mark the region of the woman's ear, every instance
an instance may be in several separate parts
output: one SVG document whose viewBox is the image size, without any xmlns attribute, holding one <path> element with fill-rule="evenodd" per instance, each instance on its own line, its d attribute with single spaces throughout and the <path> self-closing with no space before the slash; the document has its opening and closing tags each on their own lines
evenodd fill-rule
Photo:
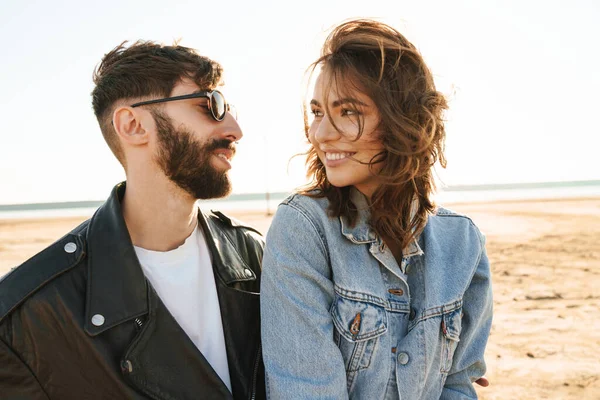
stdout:
<svg viewBox="0 0 600 400">
<path fill-rule="evenodd" d="M 146 145 L 149 140 L 149 134 L 141 122 L 142 113 L 137 110 L 130 107 L 119 107 L 114 111 L 112 120 L 115 131 L 122 142 L 131 146 L 135 146 Z"/>
</svg>

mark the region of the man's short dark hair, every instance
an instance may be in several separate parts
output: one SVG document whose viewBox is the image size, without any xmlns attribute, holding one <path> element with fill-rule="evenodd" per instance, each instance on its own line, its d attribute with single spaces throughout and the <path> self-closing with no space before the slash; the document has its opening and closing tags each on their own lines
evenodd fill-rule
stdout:
<svg viewBox="0 0 600 400">
<path fill-rule="evenodd" d="M 202 89 L 212 90 L 218 86 L 221 80 L 222 68 L 219 63 L 200 55 L 193 49 L 178 45 L 166 46 L 149 41 L 138 41 L 129 46 L 124 42 L 106 54 L 94 72 L 93 80 L 96 86 L 92 92 L 92 105 L 103 135 L 109 147 L 121 164 L 125 166 L 125 158 L 119 141 L 112 125 L 112 117 L 117 101 L 127 99 L 135 99 L 153 97 L 169 97 L 176 84 L 185 78 L 192 80 Z"/>
</svg>

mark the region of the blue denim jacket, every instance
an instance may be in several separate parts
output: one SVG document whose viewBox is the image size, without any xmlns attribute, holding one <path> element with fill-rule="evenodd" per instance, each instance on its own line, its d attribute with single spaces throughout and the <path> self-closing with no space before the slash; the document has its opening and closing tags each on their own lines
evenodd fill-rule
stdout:
<svg viewBox="0 0 600 400">
<path fill-rule="evenodd" d="M 344 218 L 330 218 L 327 214 L 328 199 L 316 199 L 294 194 L 281 203 L 269 229 L 263 263 L 261 290 L 262 336 L 268 398 L 274 399 L 453 399 L 478 398 L 472 383 L 485 373 L 484 353 L 492 322 L 492 296 L 489 263 L 485 252 L 483 236 L 470 219 L 441 208 L 431 216 L 418 240 L 404 250 L 401 265 L 367 223 L 369 216 L 366 199 L 354 189 L 351 199 L 359 209 L 358 223 L 352 228 Z"/>
</svg>

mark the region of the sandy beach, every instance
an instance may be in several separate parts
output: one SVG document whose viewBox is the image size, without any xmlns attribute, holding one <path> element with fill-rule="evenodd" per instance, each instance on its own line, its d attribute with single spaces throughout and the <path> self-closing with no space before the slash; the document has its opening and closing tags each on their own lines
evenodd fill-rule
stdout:
<svg viewBox="0 0 600 400">
<path fill-rule="evenodd" d="M 492 386 L 478 390 L 481 399 L 600 399 L 600 291 L 600 198 L 528 201 L 460 204 L 447 205 L 450 209 L 470 216 L 486 235 L 488 253 L 492 266 L 495 301 L 494 323 L 487 351 L 488 374 Z M 0 220 L 0 275 L 4 274 L 79 224 L 85 218 L 54 218 L 31 220 Z M 237 212 L 228 213 L 266 232 L 271 220 L 264 212 Z"/>
</svg>

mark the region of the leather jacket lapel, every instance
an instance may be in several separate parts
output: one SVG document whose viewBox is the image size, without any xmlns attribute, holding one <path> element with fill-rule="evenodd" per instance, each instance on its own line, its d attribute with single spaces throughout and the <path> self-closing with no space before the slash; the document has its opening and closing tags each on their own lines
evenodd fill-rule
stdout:
<svg viewBox="0 0 600 400">
<path fill-rule="evenodd" d="M 152 287 L 148 284 L 149 313 L 148 318 L 142 326 L 140 333 L 132 343 L 121 361 L 123 372 L 129 381 L 139 390 L 156 399 L 170 398 L 183 399 L 231 399 L 232 395 L 218 375 L 168 311 Z"/>
<path fill-rule="evenodd" d="M 259 294 L 248 289 L 256 287 L 256 275 L 239 255 L 237 250 L 231 245 L 231 240 L 218 225 L 219 222 L 210 216 L 206 217 L 200 212 L 199 222 L 205 234 L 213 265 L 225 340 L 233 395 L 237 398 L 249 393 L 256 395 L 257 381 L 265 377 L 259 372 L 263 371 L 260 344 L 260 319 L 256 312 L 259 308 Z M 258 397 L 263 398 L 263 394 Z"/>
<path fill-rule="evenodd" d="M 114 188 L 109 198 L 97 211 L 90 221 L 87 232 L 88 270 L 88 286 L 86 296 L 86 311 L 85 330 L 90 336 L 95 336 L 125 321 L 130 320 L 147 313 L 147 295 L 146 280 L 136 255 L 122 214 L 121 201 L 125 193 L 125 183 L 121 183 Z M 101 324 L 92 322 L 94 316 L 101 317 Z"/>
</svg>

